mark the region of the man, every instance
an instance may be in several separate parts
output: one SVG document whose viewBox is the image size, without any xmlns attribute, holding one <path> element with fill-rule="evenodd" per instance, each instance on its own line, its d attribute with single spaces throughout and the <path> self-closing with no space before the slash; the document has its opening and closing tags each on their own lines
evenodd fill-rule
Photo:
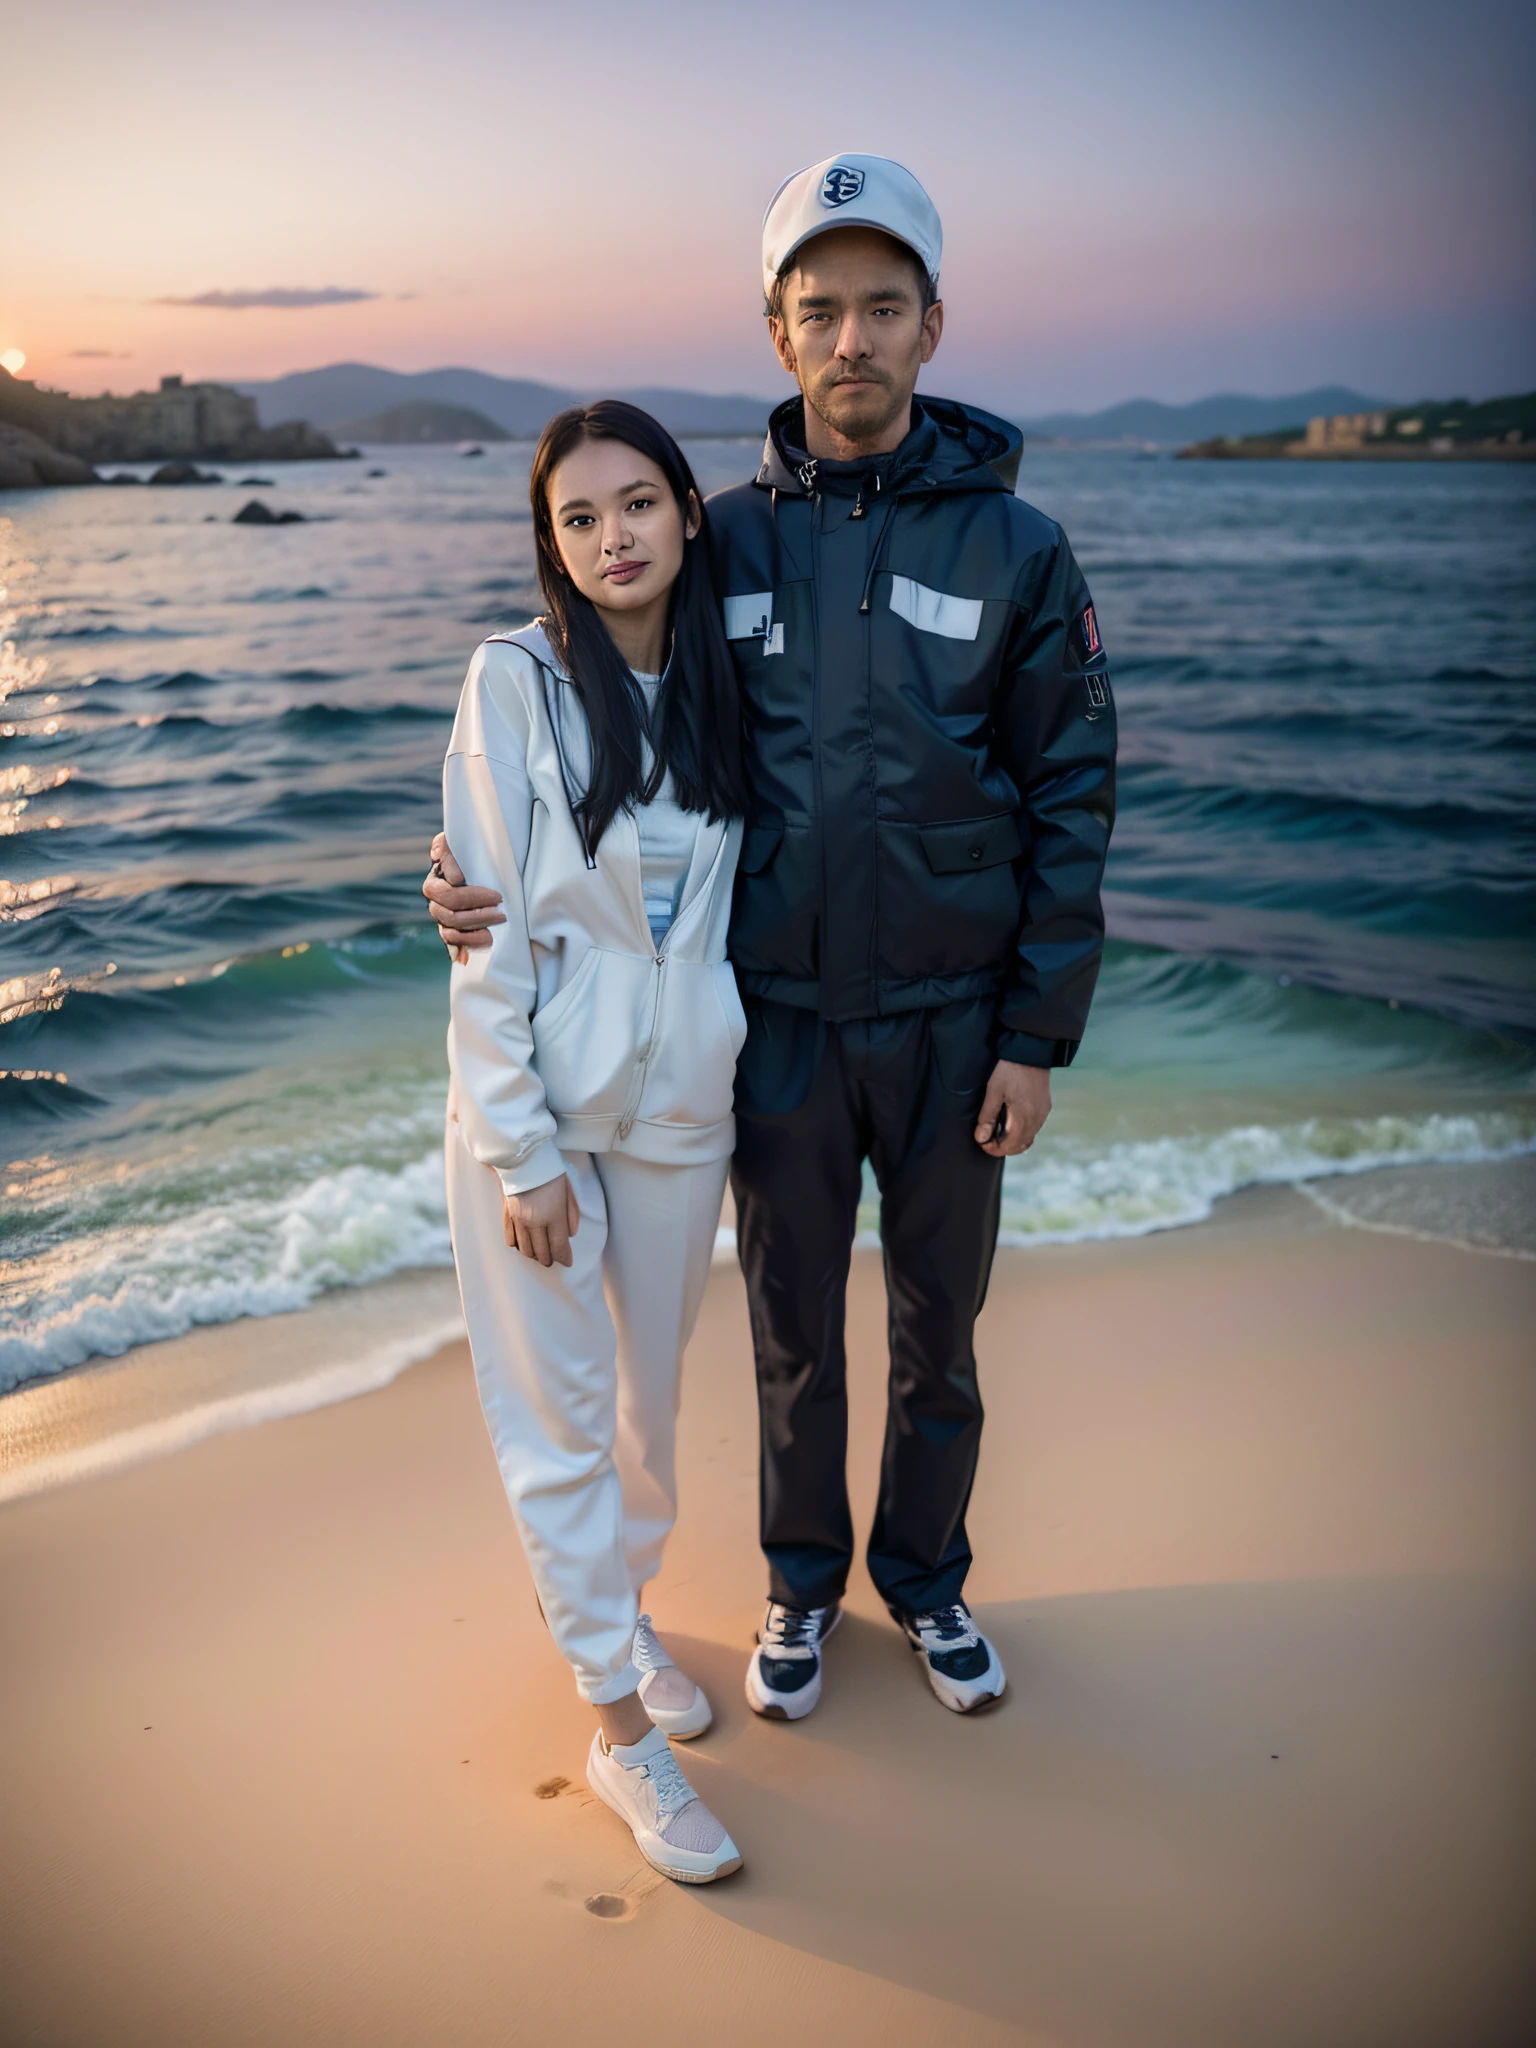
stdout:
<svg viewBox="0 0 1536 2048">
<path fill-rule="evenodd" d="M 838 1618 L 854 1543 L 846 1491 L 845 1292 L 865 1158 L 879 1185 L 891 1348 L 887 1430 L 867 1568 L 944 1705 L 965 1713 L 1000 1697 L 1006 1676 L 961 1597 L 971 1557 L 964 1524 L 983 1422 L 972 1341 L 996 1243 L 1003 1160 L 1029 1148 L 1050 1111 L 1050 1067 L 1071 1063 L 1086 1021 L 1102 948 L 1101 876 L 1113 815 L 1114 708 L 1088 590 L 1058 527 L 1012 495 L 1022 444 L 1017 428 L 974 408 L 913 394 L 943 334 L 940 219 L 916 178 L 886 158 L 842 154 L 785 181 L 763 223 L 763 271 L 770 336 L 801 394 L 775 410 L 757 478 L 709 501 L 718 579 L 747 712 L 751 805 L 732 915 L 730 952 L 750 1024 L 738 1069 L 733 1187 L 756 1359 L 761 1419 L 761 1527 L 770 1576 L 768 1613 L 746 1675 L 748 1703 L 769 1718 L 800 1719 L 820 1698 L 823 1642 Z M 440 841 L 426 889 L 447 944 L 481 944 L 496 898 L 467 888 Z"/>
</svg>

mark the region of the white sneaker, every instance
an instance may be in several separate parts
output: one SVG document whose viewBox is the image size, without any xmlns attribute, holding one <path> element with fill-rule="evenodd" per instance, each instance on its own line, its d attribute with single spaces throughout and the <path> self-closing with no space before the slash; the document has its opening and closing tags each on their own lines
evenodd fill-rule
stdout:
<svg viewBox="0 0 1536 2048">
<path fill-rule="evenodd" d="M 643 1674 L 638 1689 L 639 1697 L 653 1723 L 672 1739 L 690 1739 L 704 1733 L 712 1723 L 711 1707 L 701 1688 L 677 1667 L 660 1642 L 648 1614 L 638 1616 L 631 1655 L 634 1666 Z"/>
<path fill-rule="evenodd" d="M 609 1746 L 599 1728 L 588 1756 L 587 1777 L 590 1788 L 629 1826 L 641 1853 L 651 1866 L 672 1879 L 702 1885 L 739 1870 L 743 1859 L 727 1832 L 685 1779 L 660 1728 L 656 1728 L 633 1746 Z"/>
<path fill-rule="evenodd" d="M 897 1617 L 914 1651 L 921 1657 L 925 1673 L 938 1699 L 953 1712 L 966 1713 L 983 1708 L 1002 1696 L 1006 1686 L 1005 1672 L 990 1641 L 978 1630 L 964 1601 L 926 1614 Z"/>
<path fill-rule="evenodd" d="M 746 1699 L 754 1712 L 769 1719 L 792 1720 L 807 1716 L 818 1703 L 821 1690 L 821 1645 L 841 1620 L 841 1603 L 805 1611 L 771 1601 L 746 1674 Z"/>
</svg>

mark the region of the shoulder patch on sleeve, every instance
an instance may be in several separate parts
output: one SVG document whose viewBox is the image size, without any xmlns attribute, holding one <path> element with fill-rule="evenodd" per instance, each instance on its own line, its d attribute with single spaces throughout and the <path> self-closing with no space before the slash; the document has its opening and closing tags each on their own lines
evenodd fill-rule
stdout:
<svg viewBox="0 0 1536 2048">
<path fill-rule="evenodd" d="M 1082 640 L 1085 659 L 1092 659 L 1102 653 L 1102 644 L 1097 626 L 1094 606 L 1090 603 L 1084 610 L 1079 619 L 1078 625 Z"/>
</svg>

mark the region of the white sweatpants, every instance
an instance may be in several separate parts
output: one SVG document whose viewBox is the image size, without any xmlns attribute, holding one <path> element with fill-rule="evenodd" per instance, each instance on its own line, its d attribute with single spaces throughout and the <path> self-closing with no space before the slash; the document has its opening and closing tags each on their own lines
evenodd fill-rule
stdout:
<svg viewBox="0 0 1536 2048">
<path fill-rule="evenodd" d="M 547 1623 L 585 1698 L 606 1705 L 634 1691 L 640 1677 L 629 1660 L 640 1591 L 656 1571 L 676 1514 L 675 1433 L 681 1358 L 703 1300 L 729 1161 L 665 1167 L 616 1153 L 564 1155 L 581 1214 L 570 1267 L 543 1267 L 504 1243 L 500 1182 L 469 1150 L 454 1119 L 448 1119 L 445 1149 L 449 1213 L 461 1294 L 483 1410 Z"/>
</svg>

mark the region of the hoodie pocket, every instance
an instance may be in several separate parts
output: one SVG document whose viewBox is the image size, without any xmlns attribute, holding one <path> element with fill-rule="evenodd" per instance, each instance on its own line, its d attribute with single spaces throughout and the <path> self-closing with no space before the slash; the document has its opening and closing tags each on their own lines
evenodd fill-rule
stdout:
<svg viewBox="0 0 1536 2048">
<path fill-rule="evenodd" d="M 733 1065 L 745 1041 L 748 1027 L 744 1009 L 732 969 L 728 963 L 712 965 L 711 970 L 715 991 L 726 1020 L 728 1037 Z"/>
<path fill-rule="evenodd" d="M 572 978 L 533 1016 L 534 1064 L 552 1111 L 563 1116 L 621 1116 L 633 1075 L 648 1038 L 655 967 L 649 959 L 593 947 L 587 952 Z"/>
<path fill-rule="evenodd" d="M 736 1059 L 746 1035 L 746 1019 L 729 965 L 670 958 L 667 965 L 639 1110 L 640 1118 L 650 1124 L 710 1127 L 731 1115 Z"/>
</svg>

